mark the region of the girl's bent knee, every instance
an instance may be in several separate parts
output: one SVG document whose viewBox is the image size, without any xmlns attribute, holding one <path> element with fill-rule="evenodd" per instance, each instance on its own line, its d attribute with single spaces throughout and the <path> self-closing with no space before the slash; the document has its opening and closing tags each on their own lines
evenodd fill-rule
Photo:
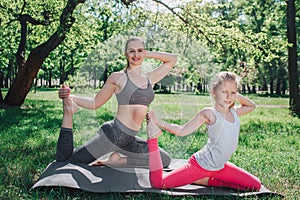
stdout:
<svg viewBox="0 0 300 200">
<path fill-rule="evenodd" d="M 258 191 L 260 190 L 262 185 L 260 180 L 258 178 L 254 186 L 254 188 L 257 192 Z"/>
<path fill-rule="evenodd" d="M 159 189 L 164 189 L 163 184 L 160 183 L 162 182 L 152 181 L 151 180 L 151 184 L 152 188 Z"/>
</svg>

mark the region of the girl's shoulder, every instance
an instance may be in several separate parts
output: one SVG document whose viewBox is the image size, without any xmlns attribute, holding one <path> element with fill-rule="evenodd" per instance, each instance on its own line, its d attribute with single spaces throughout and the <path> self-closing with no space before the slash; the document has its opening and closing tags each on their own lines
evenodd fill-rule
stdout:
<svg viewBox="0 0 300 200">
<path fill-rule="evenodd" d="M 206 107 L 201 110 L 199 111 L 202 113 L 207 115 L 208 114 L 209 115 L 213 113 L 213 108 L 211 107 Z"/>
<path fill-rule="evenodd" d="M 203 108 L 199 113 L 200 114 L 206 119 L 206 124 L 211 125 L 209 124 L 214 124 L 214 123 L 216 119 L 215 115 L 213 111 L 213 108 L 209 107 L 205 107 L 207 108 Z"/>
</svg>

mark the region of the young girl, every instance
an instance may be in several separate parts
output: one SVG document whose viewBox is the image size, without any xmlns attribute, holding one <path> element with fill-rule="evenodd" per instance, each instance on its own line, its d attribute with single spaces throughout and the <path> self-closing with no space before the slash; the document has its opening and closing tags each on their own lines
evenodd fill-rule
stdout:
<svg viewBox="0 0 300 200">
<path fill-rule="evenodd" d="M 127 66 L 125 70 L 112 73 L 108 78 L 105 84 L 95 97 L 83 97 L 70 94 L 70 88 L 65 85 L 59 90 L 59 98 L 63 98 L 64 112 L 62 126 L 59 137 L 57 146 L 56 157 L 56 161 L 68 161 L 87 164 L 92 163 L 100 157 L 110 152 L 114 152 L 108 159 L 94 163 L 94 165 L 105 165 L 118 166 L 122 165 L 139 166 L 148 166 L 148 148 L 146 140 L 136 136 L 145 118 L 149 104 L 153 101 L 154 97 L 153 85 L 166 76 L 176 63 L 177 56 L 173 54 L 164 52 L 154 52 L 146 51 L 143 40 L 137 37 L 133 37 L 126 42 L 125 49 L 125 54 L 127 61 Z M 116 115 L 114 119 L 103 124 L 93 138 L 92 138 L 85 144 L 74 151 L 73 143 L 72 118 L 77 109 L 77 106 L 93 110 L 97 109 L 107 102 L 111 98 L 114 93 L 118 103 L 118 107 Z M 162 64 L 153 70 L 145 74 L 142 73 L 142 65 L 145 58 L 149 58 L 159 60 Z M 171 160 L 167 152 L 160 148 L 160 151 L 164 166 L 168 166 Z M 119 153 L 127 156 L 122 158 Z"/>
<path fill-rule="evenodd" d="M 260 190 L 261 184 L 259 179 L 253 175 L 229 162 L 228 161 L 237 148 L 240 124 L 239 116 L 244 115 L 254 110 L 256 106 L 251 100 L 237 92 L 239 82 L 237 77 L 234 73 L 228 72 L 219 72 L 212 81 L 211 90 L 211 94 L 214 100 L 213 107 L 203 109 L 191 120 L 182 126 L 168 123 L 158 118 L 153 111 L 148 113 L 148 140 L 150 179 L 151 185 L 156 188 L 171 188 L 193 183 L 209 186 L 231 188 L 239 190 L 252 191 L 256 191 Z M 199 151 L 193 154 L 186 165 L 171 172 L 163 175 L 161 160 L 158 149 L 158 137 L 161 133 L 160 127 L 178 136 L 184 136 L 194 132 L 197 128 L 206 123 L 209 138 L 205 146 Z M 240 107 L 233 107 L 236 100 L 240 103 Z"/>
</svg>

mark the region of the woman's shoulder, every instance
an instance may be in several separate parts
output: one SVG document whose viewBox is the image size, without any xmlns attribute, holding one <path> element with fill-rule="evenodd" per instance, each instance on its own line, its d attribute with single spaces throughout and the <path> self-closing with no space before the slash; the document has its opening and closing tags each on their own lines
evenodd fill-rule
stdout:
<svg viewBox="0 0 300 200">
<path fill-rule="evenodd" d="M 126 76 L 125 72 L 123 70 L 121 71 L 114 72 L 108 77 L 108 81 L 109 80 L 112 82 L 117 82 L 125 78 Z"/>
<path fill-rule="evenodd" d="M 110 77 L 111 76 L 116 77 L 120 77 L 126 75 L 125 71 L 123 70 L 119 71 L 118 71 L 111 73 Z"/>
</svg>

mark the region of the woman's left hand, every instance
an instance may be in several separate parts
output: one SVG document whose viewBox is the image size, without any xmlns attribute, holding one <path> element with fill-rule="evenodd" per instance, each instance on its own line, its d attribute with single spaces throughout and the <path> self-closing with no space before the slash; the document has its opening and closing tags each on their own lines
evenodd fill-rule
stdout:
<svg viewBox="0 0 300 200">
<path fill-rule="evenodd" d="M 58 95 L 60 99 L 61 97 L 61 99 L 69 97 L 69 96 L 71 92 L 71 90 L 68 85 L 64 84 L 63 84 L 61 88 L 59 90 Z"/>
</svg>

